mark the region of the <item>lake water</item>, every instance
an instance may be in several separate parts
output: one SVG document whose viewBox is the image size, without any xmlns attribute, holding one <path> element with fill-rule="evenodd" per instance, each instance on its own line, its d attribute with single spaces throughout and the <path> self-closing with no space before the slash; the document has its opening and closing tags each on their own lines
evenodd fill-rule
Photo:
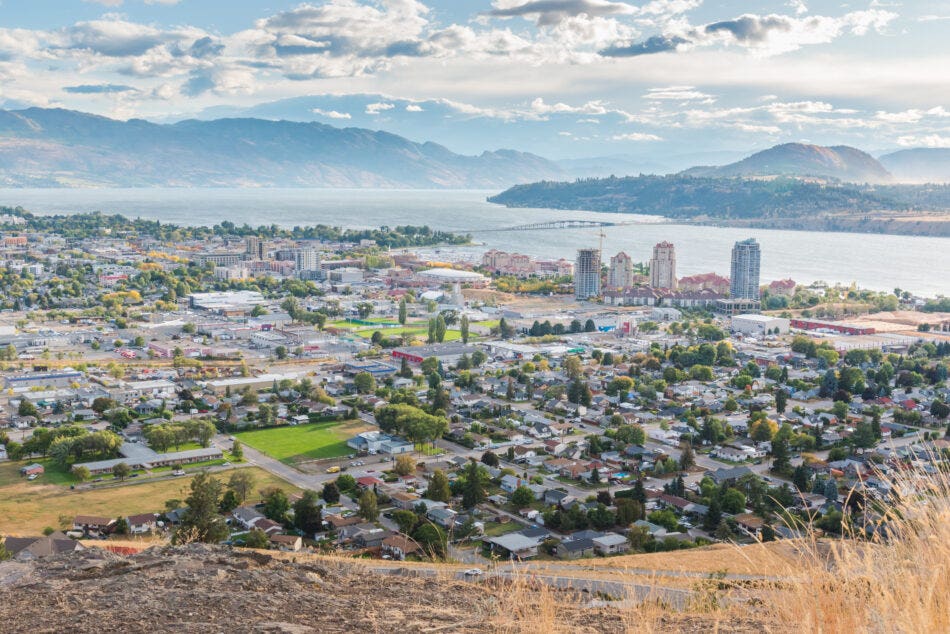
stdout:
<svg viewBox="0 0 950 634">
<path fill-rule="evenodd" d="M 888 291 L 897 287 L 925 295 L 950 294 L 950 238 L 943 238 L 708 227 L 658 222 L 655 218 L 582 211 L 525 209 L 509 209 L 485 202 L 490 191 L 462 191 L 293 189 L 0 189 L 0 205 L 21 206 L 37 214 L 99 211 L 180 224 L 212 225 L 227 219 L 237 224 L 276 224 L 282 226 L 325 224 L 357 228 L 410 224 L 462 232 L 562 219 L 621 221 L 638 220 L 637 224 L 605 228 L 605 260 L 622 249 L 636 261 L 648 261 L 655 243 L 665 240 L 675 243 L 678 276 L 714 271 L 728 276 L 733 242 L 754 236 L 762 247 L 761 281 L 791 278 L 802 284 L 817 281 L 856 283 L 862 287 Z M 565 229 L 517 232 L 489 232 L 472 234 L 487 247 L 457 249 L 473 258 L 489 247 L 549 258 L 574 258 L 576 248 L 598 245 L 600 229 Z"/>
</svg>

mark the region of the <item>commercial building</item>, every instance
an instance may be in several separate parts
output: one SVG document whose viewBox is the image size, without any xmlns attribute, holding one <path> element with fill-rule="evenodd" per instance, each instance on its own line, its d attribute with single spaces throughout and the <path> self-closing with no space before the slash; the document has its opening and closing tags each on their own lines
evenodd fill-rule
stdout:
<svg viewBox="0 0 950 634">
<path fill-rule="evenodd" d="M 608 276 L 608 287 L 614 289 L 624 289 L 633 286 L 633 264 L 631 259 L 625 252 L 621 252 L 611 258 Z"/>
<path fill-rule="evenodd" d="M 743 241 L 736 242 L 732 251 L 731 268 L 731 280 L 730 293 L 732 299 L 759 300 L 760 254 L 760 247 L 754 237 Z"/>
<path fill-rule="evenodd" d="M 789 332 L 790 320 L 788 319 L 757 314 L 740 314 L 732 317 L 732 330 L 746 335 L 785 334 Z"/>
<path fill-rule="evenodd" d="M 417 279 L 431 283 L 444 284 L 451 283 L 469 284 L 480 287 L 486 285 L 488 280 L 484 275 L 471 271 L 456 269 L 439 267 L 421 271 L 416 274 Z"/>
<path fill-rule="evenodd" d="M 265 259 L 266 249 L 265 243 L 258 236 L 248 236 L 246 239 L 246 248 L 245 252 L 248 259 L 257 260 L 261 260 Z"/>
<path fill-rule="evenodd" d="M 392 351 L 392 358 L 399 360 L 405 359 L 411 363 L 420 363 L 424 360 L 432 357 L 436 358 L 445 365 L 455 365 L 463 355 L 472 355 L 478 348 L 458 342 L 450 343 L 442 343 L 423 346 L 412 346 L 397 348 Z"/>
<path fill-rule="evenodd" d="M 653 251 L 653 255 L 650 266 L 651 278 L 651 285 L 655 288 L 671 289 L 673 290 L 677 289 L 676 267 L 675 248 L 673 244 L 664 241 L 655 245 Z"/>
<path fill-rule="evenodd" d="M 599 249 L 578 249 L 575 267 L 575 299 L 582 300 L 601 295 L 601 254 Z"/>
</svg>

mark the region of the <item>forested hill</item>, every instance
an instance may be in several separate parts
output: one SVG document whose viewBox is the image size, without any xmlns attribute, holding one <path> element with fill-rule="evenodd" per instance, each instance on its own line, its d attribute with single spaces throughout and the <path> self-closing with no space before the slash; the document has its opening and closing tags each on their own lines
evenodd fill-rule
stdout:
<svg viewBox="0 0 950 634">
<path fill-rule="evenodd" d="M 690 177 L 677 175 L 663 176 L 641 176 L 632 177 L 578 180 L 574 182 L 542 182 L 515 186 L 487 200 L 510 207 L 568 209 L 658 215 L 674 218 L 712 217 L 721 219 L 750 218 L 799 218 L 829 212 L 862 212 L 909 209 L 910 205 L 890 195 L 894 188 L 889 188 L 887 195 L 871 188 L 816 182 L 791 178 L 755 179 Z"/>
</svg>

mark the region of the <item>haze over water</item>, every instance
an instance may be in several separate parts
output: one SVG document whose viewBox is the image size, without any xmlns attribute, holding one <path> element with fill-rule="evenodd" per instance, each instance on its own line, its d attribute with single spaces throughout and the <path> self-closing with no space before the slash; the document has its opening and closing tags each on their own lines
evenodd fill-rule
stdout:
<svg viewBox="0 0 950 634">
<path fill-rule="evenodd" d="M 816 281 L 856 283 L 861 287 L 889 291 L 897 287 L 924 295 L 950 294 L 950 238 L 729 228 L 658 223 L 651 217 L 581 211 L 506 208 L 485 202 L 485 197 L 497 192 L 443 190 L 237 189 L 0 189 L 0 205 L 23 207 L 38 214 L 102 211 L 184 225 L 212 225 L 227 220 L 239 225 L 275 224 L 283 227 L 323 224 L 355 228 L 404 225 L 426 225 L 439 229 L 462 232 L 563 219 L 619 221 L 642 220 L 642 224 L 605 228 L 604 261 L 622 249 L 636 261 L 648 261 L 655 243 L 666 239 L 676 245 L 678 276 L 714 271 L 728 277 L 732 243 L 752 236 L 762 245 L 761 281 L 790 278 L 801 284 Z M 474 238 L 486 246 L 452 249 L 475 255 L 491 247 L 540 257 L 573 259 L 577 247 L 598 246 L 598 228 L 538 231 L 474 233 Z"/>
</svg>

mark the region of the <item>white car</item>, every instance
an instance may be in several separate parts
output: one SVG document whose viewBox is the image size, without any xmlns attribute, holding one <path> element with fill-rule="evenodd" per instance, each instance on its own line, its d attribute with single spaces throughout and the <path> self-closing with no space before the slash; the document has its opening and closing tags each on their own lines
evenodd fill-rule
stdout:
<svg viewBox="0 0 950 634">
<path fill-rule="evenodd" d="M 33 473 L 35 474 L 31 474 L 26 478 L 31 481 L 32 481 L 38 478 L 38 474 L 37 474 Z"/>
<path fill-rule="evenodd" d="M 467 576 L 479 576 L 483 574 L 483 571 L 479 568 L 471 568 L 464 571 L 464 575 Z"/>
</svg>

